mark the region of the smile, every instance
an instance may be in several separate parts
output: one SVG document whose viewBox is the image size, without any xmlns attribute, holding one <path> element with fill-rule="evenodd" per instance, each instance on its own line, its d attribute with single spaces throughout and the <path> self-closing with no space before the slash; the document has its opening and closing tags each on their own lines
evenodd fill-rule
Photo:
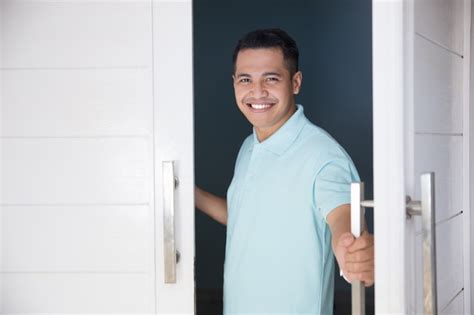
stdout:
<svg viewBox="0 0 474 315">
<path fill-rule="evenodd" d="M 253 112 L 255 112 L 259 113 L 264 112 L 270 109 L 274 104 L 270 104 L 252 103 L 247 103 L 247 105 L 250 109 Z"/>
</svg>

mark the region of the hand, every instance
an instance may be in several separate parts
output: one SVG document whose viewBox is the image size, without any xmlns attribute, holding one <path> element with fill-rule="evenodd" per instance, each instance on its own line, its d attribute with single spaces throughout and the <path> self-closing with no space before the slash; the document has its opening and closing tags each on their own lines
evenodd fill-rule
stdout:
<svg viewBox="0 0 474 315">
<path fill-rule="evenodd" d="M 356 239 L 354 237 L 351 233 L 345 233 L 340 236 L 335 252 L 339 265 L 344 274 L 345 278 L 350 282 L 357 280 L 364 282 L 365 286 L 371 286 L 374 282 L 374 241 L 373 236 L 366 231 L 364 231 L 360 237 Z"/>
</svg>

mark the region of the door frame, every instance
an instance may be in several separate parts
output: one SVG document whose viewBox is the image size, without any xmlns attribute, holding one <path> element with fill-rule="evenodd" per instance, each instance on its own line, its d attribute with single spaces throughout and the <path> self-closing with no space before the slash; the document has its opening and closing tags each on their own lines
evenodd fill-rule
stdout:
<svg viewBox="0 0 474 315">
<path fill-rule="evenodd" d="M 375 291 L 375 309 L 377 313 L 396 313 L 403 314 L 407 313 L 406 302 L 407 296 L 406 292 L 408 287 L 404 277 L 397 276 L 405 274 L 405 247 L 401 244 L 409 244 L 405 238 L 406 232 L 404 209 L 405 205 L 405 189 L 397 189 L 404 186 L 405 181 L 404 173 L 397 170 L 405 169 L 404 155 L 405 151 L 403 134 L 404 128 L 404 101 L 403 96 L 405 91 L 404 78 L 404 51 L 405 47 L 404 36 L 404 4 L 402 0 L 389 2 L 381 0 L 373 0 L 372 5 L 373 59 L 373 113 L 374 195 L 375 205 L 374 214 L 375 258 L 376 262 L 375 275 L 376 282 Z M 387 64 L 386 60 L 392 61 Z"/>
</svg>

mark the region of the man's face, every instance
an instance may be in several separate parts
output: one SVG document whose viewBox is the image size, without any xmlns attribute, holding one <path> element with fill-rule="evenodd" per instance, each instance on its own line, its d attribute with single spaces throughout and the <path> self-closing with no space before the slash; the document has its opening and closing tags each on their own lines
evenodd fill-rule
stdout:
<svg viewBox="0 0 474 315">
<path fill-rule="evenodd" d="M 236 61 L 234 78 L 234 90 L 237 104 L 240 110 L 255 128 L 257 132 L 258 139 L 262 141 L 269 137 L 285 123 L 296 110 L 294 94 L 298 94 L 301 85 L 302 77 L 301 72 L 296 72 L 292 78 L 286 65 L 282 51 L 278 48 L 264 48 L 262 49 L 246 49 L 239 52 Z"/>
</svg>

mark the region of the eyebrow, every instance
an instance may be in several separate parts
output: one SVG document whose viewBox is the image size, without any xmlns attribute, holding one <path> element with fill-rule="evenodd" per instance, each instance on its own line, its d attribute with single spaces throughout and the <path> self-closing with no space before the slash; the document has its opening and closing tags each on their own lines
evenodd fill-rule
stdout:
<svg viewBox="0 0 474 315">
<path fill-rule="evenodd" d="M 262 75 L 265 76 L 276 76 L 281 77 L 282 75 L 280 73 L 276 72 L 266 72 Z"/>
<path fill-rule="evenodd" d="M 280 73 L 276 72 L 266 72 L 261 76 L 275 76 L 282 77 L 282 75 Z M 246 73 L 241 73 L 236 76 L 237 78 L 246 77 L 251 77 L 251 75 Z"/>
</svg>

